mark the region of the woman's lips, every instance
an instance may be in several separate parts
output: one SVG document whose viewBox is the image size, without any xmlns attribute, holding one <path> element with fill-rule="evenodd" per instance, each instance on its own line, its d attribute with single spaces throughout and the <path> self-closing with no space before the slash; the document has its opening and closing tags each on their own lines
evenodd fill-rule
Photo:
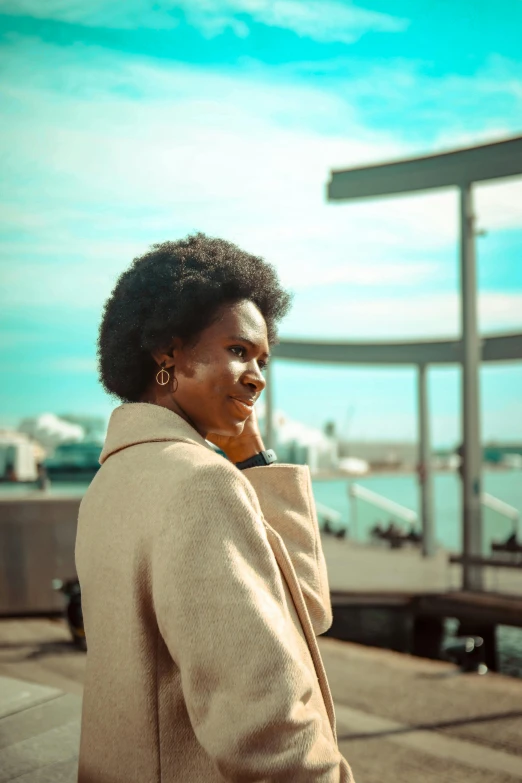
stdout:
<svg viewBox="0 0 522 783">
<path fill-rule="evenodd" d="M 253 405 L 246 402 L 233 397 L 230 397 L 236 408 L 242 415 L 247 417 L 250 416 L 253 411 Z"/>
</svg>

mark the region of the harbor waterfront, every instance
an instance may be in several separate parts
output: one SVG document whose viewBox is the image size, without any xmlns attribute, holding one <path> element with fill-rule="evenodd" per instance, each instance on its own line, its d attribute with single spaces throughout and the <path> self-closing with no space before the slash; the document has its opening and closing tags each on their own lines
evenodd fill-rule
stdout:
<svg viewBox="0 0 522 783">
<path fill-rule="evenodd" d="M 418 512 L 419 494 L 417 476 L 412 473 L 373 473 L 354 479 L 313 477 L 313 488 L 316 501 L 320 507 L 333 510 L 339 515 L 332 529 L 347 529 L 348 535 L 341 541 L 323 533 L 323 541 L 332 590 L 339 589 L 335 582 L 337 572 L 342 574 L 342 589 L 355 592 L 367 589 L 368 585 L 361 584 L 350 564 L 362 557 L 368 562 L 368 573 L 383 568 L 380 581 L 399 567 L 399 560 L 409 552 L 417 562 L 415 567 L 420 574 L 426 574 L 435 567 L 437 574 L 436 590 L 454 589 L 459 584 L 460 566 L 451 566 L 454 571 L 452 578 L 446 565 L 448 552 L 460 552 L 460 528 L 459 511 L 460 489 L 458 473 L 450 472 L 438 472 L 434 474 L 437 554 L 436 559 L 423 560 L 418 550 L 390 551 L 385 543 L 371 547 L 369 540 L 369 530 L 376 522 L 387 523 L 393 517 L 357 498 L 357 542 L 352 539 L 351 509 L 348 494 L 349 487 L 354 483 L 414 511 Z M 522 474 L 520 470 L 494 469 L 483 471 L 483 490 L 521 511 L 522 507 Z M 498 670 L 502 673 L 522 678 L 522 629 L 498 624 L 497 629 L 498 657 Z M 56 498 L 82 498 L 90 481 L 55 481 L 43 492 L 29 485 L 9 483 L 0 485 L 0 498 L 42 496 L 49 500 Z M 495 539 L 503 539 L 511 532 L 512 523 L 489 509 L 485 509 L 484 522 L 486 544 Z M 445 643 L 457 632 L 457 622 L 449 617 L 445 622 Z M 427 585 L 429 581 L 423 576 L 419 581 Z M 361 547 L 359 556 L 357 549 L 347 552 L 352 547 Z"/>
<path fill-rule="evenodd" d="M 316 501 L 332 508 L 341 514 L 343 525 L 352 536 L 348 488 L 350 483 L 356 483 L 416 512 L 420 519 L 420 494 L 417 476 L 412 473 L 389 473 L 372 474 L 351 479 L 342 478 L 326 479 L 313 478 L 313 488 Z M 462 527 L 460 518 L 461 500 L 461 485 L 458 473 L 451 471 L 433 472 L 434 492 L 435 538 L 438 545 L 452 551 L 462 551 Z M 518 469 L 483 469 L 483 490 L 515 508 L 522 516 L 522 471 Z M 512 532 L 512 525 L 506 518 L 489 508 L 483 510 L 484 540 L 488 552 L 490 540 L 506 538 Z M 385 523 L 394 516 L 371 506 L 358 499 L 358 539 L 365 540 L 368 536 L 369 530 L 378 520 Z"/>
<path fill-rule="evenodd" d="M 8 150 L 4 176 L 0 438 L 0 783 L 204 783 L 223 778 L 355 783 L 522 783 L 522 65 L 522 0 L 495 4 L 455 3 L 252 2 L 115 4 L 0 0 L 5 71 L 0 132 Z"/>
<path fill-rule="evenodd" d="M 314 479 L 313 488 L 316 501 L 337 511 L 341 516 L 342 526 L 351 534 L 351 508 L 348 493 L 349 483 L 355 483 L 369 489 L 420 514 L 420 494 L 417 476 L 412 473 L 378 473 L 353 479 L 340 478 Z M 460 519 L 460 499 L 461 487 L 458 473 L 443 471 L 433 474 L 434 492 L 435 537 L 438 546 L 444 550 L 459 552 L 462 548 L 462 527 Z M 522 471 L 503 469 L 483 469 L 483 490 L 515 508 L 522 514 Z M 497 629 L 498 659 L 499 672 L 522 678 L 522 629 L 500 625 Z M 512 523 L 489 508 L 484 508 L 483 524 L 484 528 L 484 553 L 489 552 L 492 540 L 504 540 L 512 531 Z M 378 521 L 386 523 L 394 517 L 357 499 L 357 541 L 368 541 L 370 528 Z M 444 644 L 456 633 L 458 623 L 452 619 L 446 619 Z M 350 589 L 357 590 L 359 585 L 353 584 Z M 390 551 L 388 556 L 393 558 L 395 553 Z"/>
</svg>

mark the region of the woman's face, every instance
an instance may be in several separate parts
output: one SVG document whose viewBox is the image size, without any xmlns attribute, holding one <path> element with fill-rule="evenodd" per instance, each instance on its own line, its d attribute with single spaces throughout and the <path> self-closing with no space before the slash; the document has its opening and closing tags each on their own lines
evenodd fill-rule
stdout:
<svg viewBox="0 0 522 783">
<path fill-rule="evenodd" d="M 196 344 L 192 346 L 184 346 L 176 339 L 171 358 L 165 355 L 166 367 L 172 374 L 172 366 L 178 385 L 174 394 L 170 383 L 164 387 L 172 400 L 190 419 L 203 438 L 210 432 L 233 437 L 241 434 L 246 420 L 252 412 L 253 406 L 267 383 L 262 373 L 268 361 L 269 351 L 266 323 L 263 316 L 256 306 L 248 299 L 222 307 L 216 320 L 201 333 Z"/>
</svg>

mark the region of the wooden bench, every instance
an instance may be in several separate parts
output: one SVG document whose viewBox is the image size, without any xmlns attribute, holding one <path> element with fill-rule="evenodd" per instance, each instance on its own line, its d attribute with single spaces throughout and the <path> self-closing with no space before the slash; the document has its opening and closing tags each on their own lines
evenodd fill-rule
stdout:
<svg viewBox="0 0 522 783">
<path fill-rule="evenodd" d="M 397 549 L 407 545 L 416 546 L 420 546 L 422 543 L 422 537 L 420 536 L 413 538 L 408 534 L 404 533 L 391 534 L 386 532 L 387 531 L 378 532 L 372 529 L 370 533 L 372 540 L 378 542 L 385 542 L 389 544 L 390 548 Z"/>
<path fill-rule="evenodd" d="M 455 564 L 490 567 L 522 568 L 522 556 L 516 554 L 514 558 L 511 553 L 506 553 L 509 554 L 509 558 L 474 556 L 470 556 L 466 557 L 462 555 L 450 555 L 449 560 L 450 564 Z"/>
<path fill-rule="evenodd" d="M 522 545 L 517 543 L 513 545 L 508 545 L 505 543 L 496 542 L 492 542 L 491 546 L 492 552 L 501 552 L 507 554 L 517 554 L 522 555 Z"/>
</svg>

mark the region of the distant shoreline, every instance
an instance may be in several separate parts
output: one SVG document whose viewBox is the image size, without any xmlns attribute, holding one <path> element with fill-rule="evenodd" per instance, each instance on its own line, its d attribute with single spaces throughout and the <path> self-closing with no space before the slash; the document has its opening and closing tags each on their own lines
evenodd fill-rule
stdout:
<svg viewBox="0 0 522 783">
<path fill-rule="evenodd" d="M 396 475 L 416 475 L 416 471 L 414 467 L 401 467 L 385 466 L 381 467 L 370 468 L 365 474 L 353 474 L 340 470 L 329 470 L 312 472 L 311 475 L 313 480 L 327 480 L 338 479 L 355 480 L 368 478 L 377 475 L 383 475 L 387 474 Z M 482 467 L 483 470 L 499 472 L 509 472 L 518 469 L 509 466 L 486 463 Z M 459 474 L 455 468 L 445 467 L 432 467 L 432 473 L 452 473 Z"/>
</svg>

